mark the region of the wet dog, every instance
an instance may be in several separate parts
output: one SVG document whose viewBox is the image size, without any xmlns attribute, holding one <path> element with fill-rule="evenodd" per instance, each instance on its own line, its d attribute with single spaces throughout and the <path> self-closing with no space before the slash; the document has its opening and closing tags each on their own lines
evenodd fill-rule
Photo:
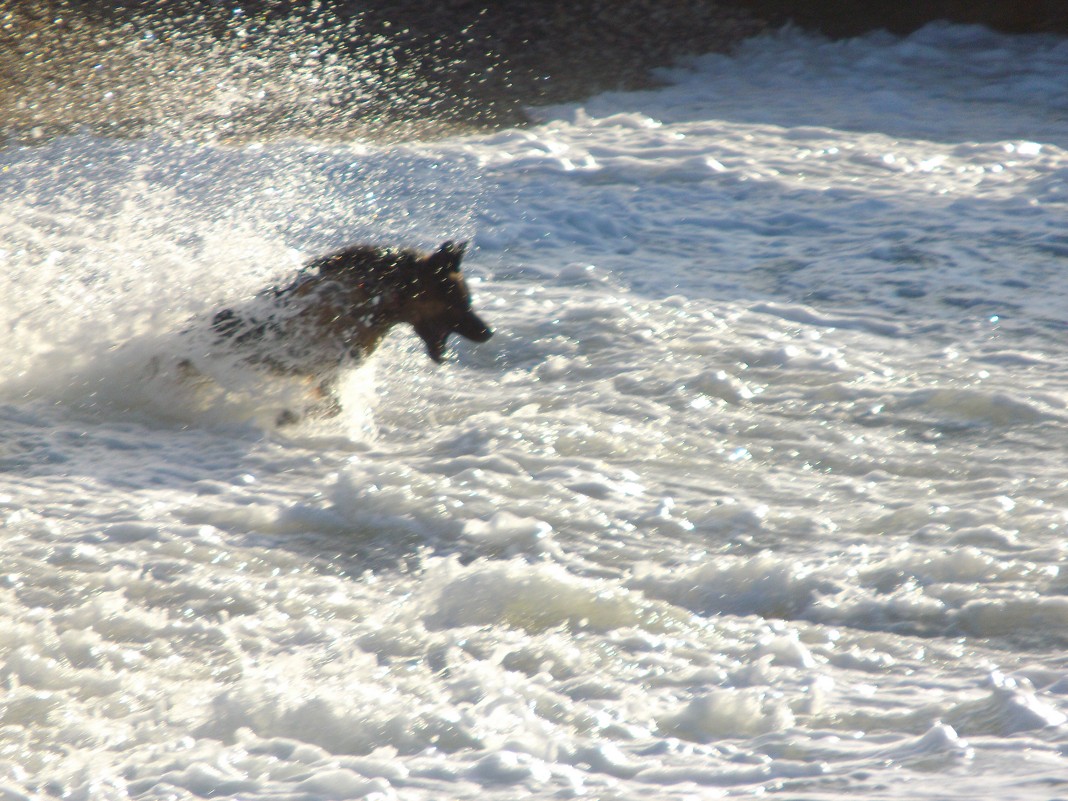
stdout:
<svg viewBox="0 0 1068 801">
<path fill-rule="evenodd" d="M 486 342 L 493 332 L 472 309 L 471 296 L 460 267 L 467 243 L 445 242 L 438 250 L 428 253 L 412 249 L 355 245 L 309 261 L 290 284 L 265 290 L 244 306 L 220 309 L 211 319 L 212 348 L 232 352 L 242 361 L 278 375 L 308 378 L 319 401 L 315 414 L 327 417 L 340 411 L 332 390 L 340 371 L 348 365 L 357 364 L 371 354 L 394 326 L 409 323 L 424 343 L 428 356 L 438 364 L 446 358 L 448 337 L 455 333 L 475 342 Z"/>
</svg>

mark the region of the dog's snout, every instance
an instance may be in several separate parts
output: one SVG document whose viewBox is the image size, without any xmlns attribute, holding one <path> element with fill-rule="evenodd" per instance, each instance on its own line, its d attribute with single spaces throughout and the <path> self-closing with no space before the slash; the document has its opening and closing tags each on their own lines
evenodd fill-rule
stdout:
<svg viewBox="0 0 1068 801">
<path fill-rule="evenodd" d="M 489 327 L 478 315 L 473 312 L 468 312 L 463 316 L 454 329 L 456 333 L 460 334 L 466 338 L 479 343 L 487 341 L 494 334 Z"/>
</svg>

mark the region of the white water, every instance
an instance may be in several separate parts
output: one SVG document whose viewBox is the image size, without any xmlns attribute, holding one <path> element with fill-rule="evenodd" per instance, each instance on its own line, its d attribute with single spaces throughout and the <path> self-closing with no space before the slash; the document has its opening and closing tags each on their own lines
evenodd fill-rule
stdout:
<svg viewBox="0 0 1068 801">
<path fill-rule="evenodd" d="M 1068 643 L 1066 365 L 1068 145 L 1068 44 L 1055 39 L 999 37 L 977 28 L 933 26 L 904 41 L 878 36 L 834 44 L 790 33 L 751 42 L 735 58 L 705 57 L 670 74 L 668 87 L 544 111 L 538 127 L 422 145 L 329 147 L 295 142 L 230 149 L 164 140 L 110 141 L 80 136 L 0 152 L 3 378 L 0 406 L 0 786 L 4 798 L 137 799 L 717 798 L 775 792 L 786 798 L 1048 799 L 1068 795 Z M 372 365 L 349 378 L 343 423 L 276 432 L 267 424 L 291 390 L 220 369 L 221 386 L 197 395 L 143 371 L 150 355 L 181 353 L 188 319 L 285 277 L 306 256 L 355 238 L 429 246 L 446 238 L 470 237 L 476 306 L 499 332 L 485 346 L 459 342 L 451 365 L 434 368 L 411 333 L 397 331 Z"/>
</svg>

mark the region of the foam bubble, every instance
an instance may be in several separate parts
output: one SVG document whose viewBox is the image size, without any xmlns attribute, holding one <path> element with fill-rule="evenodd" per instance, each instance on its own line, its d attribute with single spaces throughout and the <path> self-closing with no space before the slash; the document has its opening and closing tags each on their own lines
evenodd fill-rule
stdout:
<svg viewBox="0 0 1068 801">
<path fill-rule="evenodd" d="M 989 692 L 983 697 L 956 705 L 945 714 L 945 720 L 966 736 L 994 735 L 1005 736 L 1021 732 L 1060 726 L 1068 721 L 1068 716 L 1052 705 L 1037 698 L 1033 689 L 1027 682 L 1022 682 L 996 671 L 990 674 L 988 682 Z"/>
<path fill-rule="evenodd" d="M 670 610 L 647 603 L 635 594 L 596 580 L 577 578 L 558 565 L 550 563 L 532 564 L 517 559 L 501 563 L 478 562 L 451 577 L 442 587 L 426 624 L 434 628 L 450 628 L 499 624 L 537 632 L 560 626 L 599 631 L 635 626 L 657 630 L 672 626 L 679 618 Z"/>
<path fill-rule="evenodd" d="M 794 725 L 794 716 L 785 704 L 761 691 L 749 690 L 726 689 L 706 693 L 689 702 L 682 711 L 673 717 L 661 720 L 661 726 L 673 735 L 702 742 L 734 737 L 748 737 L 786 729 Z"/>
</svg>

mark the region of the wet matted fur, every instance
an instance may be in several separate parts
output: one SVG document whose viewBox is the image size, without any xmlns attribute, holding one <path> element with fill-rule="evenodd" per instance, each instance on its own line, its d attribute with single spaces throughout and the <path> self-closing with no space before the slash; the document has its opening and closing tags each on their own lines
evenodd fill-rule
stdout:
<svg viewBox="0 0 1068 801">
<path fill-rule="evenodd" d="M 246 362 L 281 375 L 306 377 L 315 381 L 319 395 L 333 403 L 332 387 L 340 369 L 370 356 L 393 326 L 409 323 L 425 343 L 427 355 L 438 364 L 446 358 L 448 336 L 455 333 L 476 342 L 486 342 L 493 332 L 472 309 L 470 293 L 460 268 L 466 245 L 449 241 L 433 252 L 359 244 L 310 260 L 290 284 L 265 290 L 245 305 L 217 310 L 211 322 L 214 348 L 229 350 Z"/>
</svg>

